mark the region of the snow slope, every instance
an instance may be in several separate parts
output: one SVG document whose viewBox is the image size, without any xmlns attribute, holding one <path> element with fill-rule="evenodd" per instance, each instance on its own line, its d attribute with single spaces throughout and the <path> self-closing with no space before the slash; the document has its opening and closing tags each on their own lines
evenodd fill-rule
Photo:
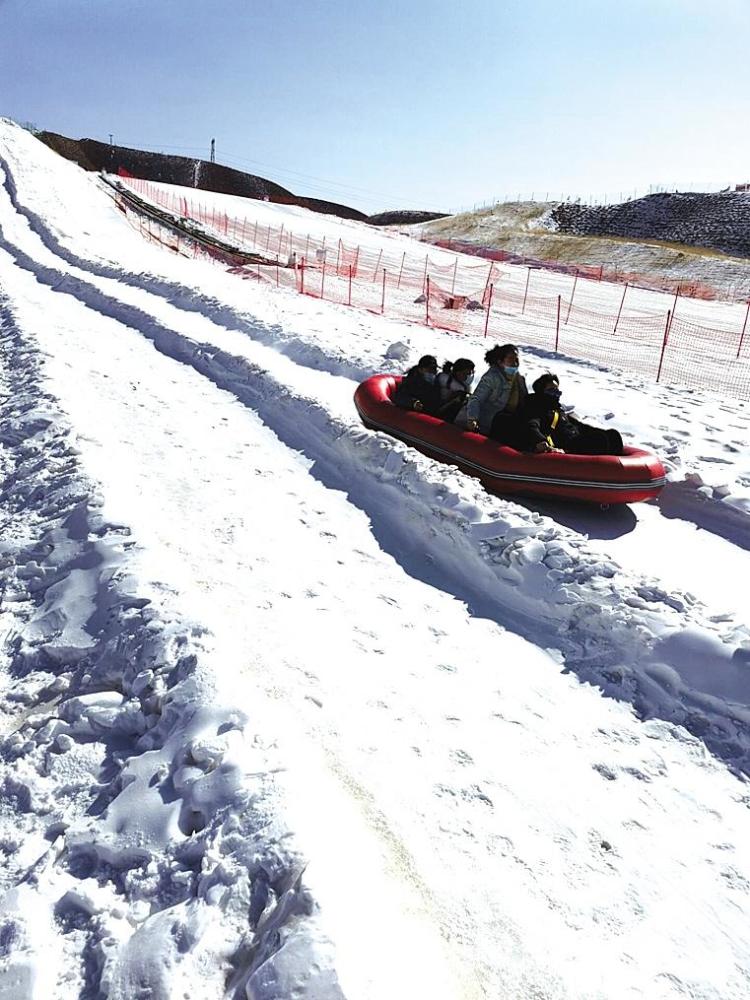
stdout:
<svg viewBox="0 0 750 1000">
<path fill-rule="evenodd" d="M 667 458 L 673 479 L 659 502 L 609 516 L 563 505 L 544 511 L 486 495 L 477 483 L 359 425 L 350 399 L 357 381 L 374 370 L 396 370 L 425 350 L 480 359 L 485 346 L 242 282 L 208 263 L 180 259 L 140 242 L 94 179 L 5 121 L 0 126 L 0 340 L 2 344 L 0 692 L 0 847 L 4 856 L 0 926 L 0 996 L 307 997 L 744 997 L 750 984 L 749 893 L 750 638 L 743 591 L 750 531 L 747 406 L 663 387 L 568 359 L 523 352 L 529 373 L 553 363 L 580 415 L 617 426 Z"/>
</svg>

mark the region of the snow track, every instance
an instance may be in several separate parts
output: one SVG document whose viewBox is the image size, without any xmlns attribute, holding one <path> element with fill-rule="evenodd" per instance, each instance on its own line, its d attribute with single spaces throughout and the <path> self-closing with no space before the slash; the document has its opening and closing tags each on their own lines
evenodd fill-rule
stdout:
<svg viewBox="0 0 750 1000">
<path fill-rule="evenodd" d="M 202 662 L 209 657 L 200 628 L 164 618 L 154 599 L 133 592 L 125 555 L 130 532 L 102 517 L 100 496 L 81 472 L 66 424 L 43 385 L 36 351 L 30 348 L 5 301 L 0 300 L 0 347 L 3 369 L 10 374 L 2 407 L 3 503 L 2 589 L 8 658 L 4 704 L 17 707 L 3 718 L 11 730 L 3 745 L 0 787 L 22 805 L 14 827 L 2 823 L 2 846 L 6 856 L 2 887 L 17 886 L 4 897 L 2 934 L 22 946 L 20 959 L 4 970 L 2 996 L 106 995 L 131 998 L 142 978 L 165 982 L 178 955 L 179 934 L 198 940 L 220 932 L 226 965 L 202 969 L 199 946 L 180 962 L 179 978 L 221 992 L 226 969 L 236 960 L 236 976 L 258 982 L 276 965 L 283 975 L 284 958 L 278 959 L 280 928 L 311 912 L 311 903 L 300 883 L 301 864 L 288 839 L 283 851 L 271 837 L 246 852 L 274 810 L 273 753 L 242 737 L 247 718 L 229 707 L 195 711 L 195 694 L 213 683 Z M 55 915 L 63 934 L 35 921 L 50 890 L 62 898 Z M 242 892 L 229 904 L 220 888 L 230 876 L 234 886 L 244 883 L 252 902 L 249 924 L 241 909 Z M 138 912 L 136 953 L 117 948 Z M 289 940 L 311 934 L 303 925 Z M 248 764 L 257 772 L 251 780 L 244 776 Z M 164 804 L 145 809 L 149 797 Z M 333 989 L 329 971 L 320 976 Z"/>
</svg>

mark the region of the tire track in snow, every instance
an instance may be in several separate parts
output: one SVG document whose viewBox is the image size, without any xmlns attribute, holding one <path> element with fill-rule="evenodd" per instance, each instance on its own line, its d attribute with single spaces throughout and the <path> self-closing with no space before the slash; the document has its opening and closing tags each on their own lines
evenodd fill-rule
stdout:
<svg viewBox="0 0 750 1000">
<path fill-rule="evenodd" d="M 688 595 L 668 594 L 652 581 L 625 573 L 616 564 L 591 552 L 580 537 L 508 502 L 493 498 L 449 468 L 433 463 L 390 438 L 369 431 L 340 415 L 332 415 L 319 400 L 294 391 L 296 364 L 259 345 L 257 363 L 185 336 L 138 307 L 121 303 L 90 283 L 38 262 L 6 241 L 8 252 L 43 284 L 75 296 L 82 304 L 148 338 L 161 353 L 190 366 L 255 411 L 286 445 L 304 453 L 313 463 L 310 472 L 326 486 L 346 491 L 352 501 L 370 517 L 378 542 L 414 576 L 465 601 L 476 613 L 490 617 L 536 643 L 560 648 L 568 668 L 616 699 L 629 701 L 643 718 L 659 718 L 693 732 L 718 757 L 740 770 L 750 772 L 750 693 L 747 667 L 748 629 L 737 625 L 721 634 Z M 712 670 L 721 672 L 722 688 L 711 690 L 711 674 L 680 676 L 681 666 L 698 648 Z"/>
<path fill-rule="evenodd" d="M 326 996 L 340 996 L 334 970 L 313 947 L 317 932 L 314 905 L 302 881 L 301 854 L 280 821 L 279 837 L 259 836 L 272 815 L 281 820 L 272 754 L 260 747 L 245 715 L 220 704 L 210 706 L 199 692 L 213 689 L 206 663 L 212 657 L 198 628 L 168 616 L 135 590 L 127 569 L 128 530 L 104 521 L 98 489 L 82 473 L 66 422 L 44 384 L 36 352 L 18 327 L 5 299 L 0 295 L 0 358 L 8 385 L 1 401 L 0 618 L 8 628 L 0 648 L 5 684 L 0 703 L 10 731 L 0 738 L 0 840 L 5 860 L 0 880 L 3 947 L 0 980 L 27 994 L 53 996 L 62 988 L 125 1000 L 142 988 L 159 992 L 176 963 L 192 985 L 223 996 L 226 977 L 232 972 L 236 986 L 266 997 L 263 980 L 273 968 L 283 978 L 286 961 L 281 935 L 301 953 L 309 949 L 308 984 L 325 983 Z M 212 968 L 206 967 L 200 945 L 212 923 L 221 928 L 224 944 Z M 233 904 L 220 889 L 230 878 L 237 893 Z"/>
</svg>

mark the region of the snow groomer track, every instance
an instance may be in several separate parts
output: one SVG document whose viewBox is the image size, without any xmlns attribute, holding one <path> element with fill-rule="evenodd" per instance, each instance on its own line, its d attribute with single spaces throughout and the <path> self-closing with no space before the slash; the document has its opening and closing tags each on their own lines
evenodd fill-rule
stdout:
<svg viewBox="0 0 750 1000">
<path fill-rule="evenodd" d="M 524 348 L 523 326 L 508 325 L 529 376 L 553 367 L 581 419 L 619 427 L 628 440 L 664 457 L 668 480 L 657 501 L 601 513 L 569 504 L 538 509 L 489 495 L 475 480 L 361 424 L 352 400 L 356 386 L 375 371 L 399 374 L 425 351 L 482 362 L 485 343 L 420 329 L 243 281 L 210 262 L 186 259 L 142 242 L 94 179 L 5 121 L 0 126 L 0 698 L 0 996 L 263 998 L 474 998 L 745 997 L 750 989 L 748 787 L 750 760 L 749 637 L 744 605 L 749 485 L 746 406 Z M 336 227 L 336 220 L 305 216 L 304 226 Z M 294 210 L 257 203 L 258 214 Z"/>
</svg>

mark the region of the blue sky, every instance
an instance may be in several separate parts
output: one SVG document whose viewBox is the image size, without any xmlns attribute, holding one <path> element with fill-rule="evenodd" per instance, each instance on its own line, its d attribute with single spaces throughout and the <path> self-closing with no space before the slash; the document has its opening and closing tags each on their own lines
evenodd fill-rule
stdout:
<svg viewBox="0 0 750 1000">
<path fill-rule="evenodd" d="M 569 0 L 565 3 L 548 0 L 384 0 L 374 3 L 225 0 L 0 0 L 0 114 L 54 131 L 139 147 L 207 157 L 211 137 L 216 137 L 217 161 L 266 176 L 299 193 L 340 201 L 370 212 L 392 207 L 454 209 L 505 197 L 646 193 L 650 184 L 711 189 L 750 179 L 750 132 L 747 112 L 750 93 L 750 0 Z"/>
</svg>

